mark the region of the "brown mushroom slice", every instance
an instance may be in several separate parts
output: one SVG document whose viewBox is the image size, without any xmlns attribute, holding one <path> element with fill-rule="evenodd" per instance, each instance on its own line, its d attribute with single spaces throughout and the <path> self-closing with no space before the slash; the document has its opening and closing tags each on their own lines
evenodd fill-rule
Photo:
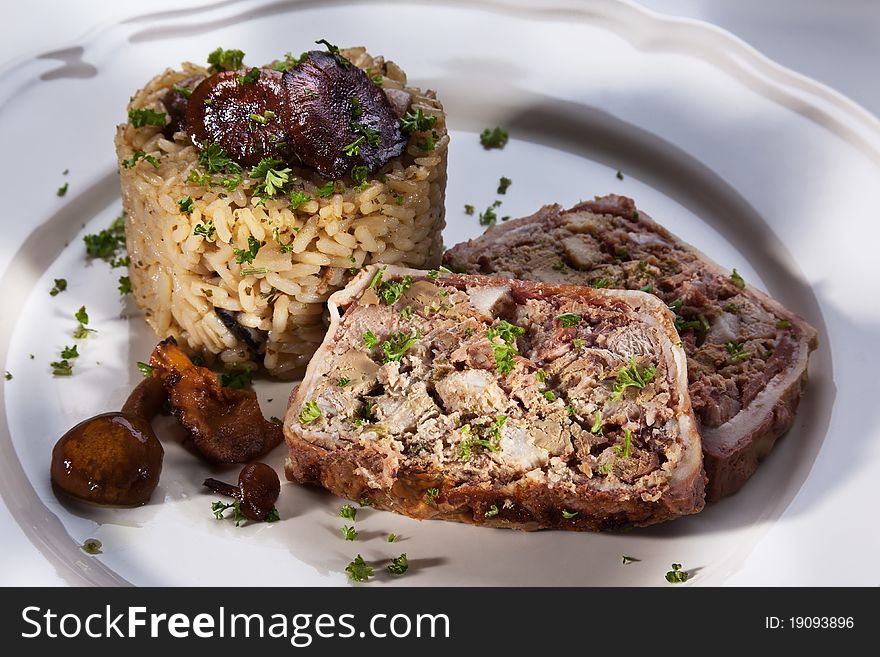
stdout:
<svg viewBox="0 0 880 657">
<path fill-rule="evenodd" d="M 291 146 L 302 163 L 317 170 L 321 175 L 331 179 L 341 178 L 355 166 L 366 166 L 372 174 L 393 158 L 403 154 L 408 139 L 401 130 L 397 115 L 382 88 L 373 83 L 363 70 L 353 65 L 346 67 L 330 54 L 319 51 L 310 51 L 306 60 L 283 74 L 283 87 L 288 98 L 283 119 Z"/>
<path fill-rule="evenodd" d="M 207 460 L 217 463 L 245 463 L 265 454 L 282 441 L 281 425 L 265 420 L 263 416 L 255 393 L 251 390 L 225 388 L 220 385 L 217 375 L 209 369 L 194 365 L 171 337 L 156 345 L 150 361 L 155 376 L 160 377 L 168 395 L 172 413 L 187 431 L 193 447 Z"/>
<path fill-rule="evenodd" d="M 97 504 L 130 506 L 146 504 L 158 483 L 165 451 L 146 419 L 126 413 L 112 412 L 102 414 L 81 422 L 68 431 L 56 444 L 53 450 L 50 471 L 52 481 L 56 487 L 75 497 Z"/>
<path fill-rule="evenodd" d="M 162 101 L 168 116 L 168 122 L 163 130 L 163 135 L 168 139 L 173 139 L 175 133 L 185 131 L 186 127 L 186 116 L 189 100 L 189 96 L 194 88 L 206 77 L 202 75 L 196 75 L 182 79 L 165 93 Z M 188 89 L 189 93 L 181 92 Z"/>
<path fill-rule="evenodd" d="M 194 90 L 187 103 L 186 116 L 187 132 L 196 146 L 201 149 L 213 144 L 221 146 L 235 162 L 245 166 L 254 166 L 267 157 L 287 158 L 285 127 L 281 119 L 283 106 L 288 102 L 281 85 L 282 74 L 269 68 L 220 72 L 204 79 Z"/>
</svg>

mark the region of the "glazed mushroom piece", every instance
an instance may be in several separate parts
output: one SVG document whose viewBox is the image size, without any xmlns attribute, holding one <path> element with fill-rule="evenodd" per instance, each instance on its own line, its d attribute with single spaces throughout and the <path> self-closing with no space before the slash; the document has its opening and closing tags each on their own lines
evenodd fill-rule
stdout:
<svg viewBox="0 0 880 657">
<path fill-rule="evenodd" d="M 234 161 L 243 166 L 254 166 L 267 157 L 288 159 L 286 127 L 282 118 L 288 101 L 282 86 L 282 73 L 271 69 L 252 68 L 236 71 L 225 71 L 209 76 L 196 86 L 187 102 L 186 113 L 187 134 L 201 151 L 215 144 L 223 148 Z"/>
<path fill-rule="evenodd" d="M 300 160 L 327 178 L 340 179 L 355 166 L 366 166 L 372 174 L 393 158 L 403 154 L 407 140 L 400 127 L 398 116 L 382 88 L 373 83 L 365 72 L 338 55 L 311 50 L 304 61 L 283 75 L 282 84 L 288 99 L 284 120 L 291 145 Z"/>
<path fill-rule="evenodd" d="M 50 471 L 52 481 L 55 487 L 78 499 L 102 505 L 133 506 L 146 504 L 157 486 L 162 468 L 164 450 L 149 423 L 160 409 L 165 398 L 164 390 L 157 380 L 145 379 L 131 394 L 121 412 L 104 413 L 79 423 L 63 435 L 53 449 Z"/>
<path fill-rule="evenodd" d="M 244 466 L 240 472 L 238 486 L 232 485 L 210 477 L 204 481 L 204 486 L 219 494 L 237 499 L 240 503 L 239 507 L 243 515 L 250 520 L 261 522 L 266 520 L 275 508 L 275 503 L 280 495 L 280 481 L 274 469 L 264 463 L 256 462 Z"/>
<path fill-rule="evenodd" d="M 222 387 L 216 374 L 207 368 L 195 365 L 179 347 L 173 338 L 168 338 L 157 345 L 150 359 L 154 377 L 161 381 L 167 394 L 172 413 L 188 433 L 186 444 L 194 449 L 206 460 L 216 463 L 246 463 L 263 455 L 278 445 L 282 439 L 281 425 L 264 419 L 255 391 Z"/>
</svg>

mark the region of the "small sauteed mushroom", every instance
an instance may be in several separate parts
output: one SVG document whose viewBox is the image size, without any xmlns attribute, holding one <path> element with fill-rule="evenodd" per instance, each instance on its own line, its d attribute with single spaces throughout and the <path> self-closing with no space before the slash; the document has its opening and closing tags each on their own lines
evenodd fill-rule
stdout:
<svg viewBox="0 0 880 657">
<path fill-rule="evenodd" d="M 247 518 L 254 521 L 265 521 L 273 511 L 280 492 L 280 481 L 274 469 L 262 462 L 255 462 L 244 466 L 240 472 L 238 486 L 232 485 L 210 477 L 204 481 L 204 486 L 219 494 L 238 499 L 241 513 Z"/>
</svg>

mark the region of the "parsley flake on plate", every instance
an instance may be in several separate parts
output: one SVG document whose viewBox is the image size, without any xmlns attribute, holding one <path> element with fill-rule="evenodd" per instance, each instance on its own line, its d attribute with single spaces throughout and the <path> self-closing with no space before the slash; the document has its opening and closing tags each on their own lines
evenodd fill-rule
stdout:
<svg viewBox="0 0 880 657">
<path fill-rule="evenodd" d="M 480 144 L 486 149 L 502 149 L 508 141 L 509 135 L 505 130 L 500 127 L 496 127 L 492 129 L 487 128 L 483 130 L 480 135 Z"/>
<path fill-rule="evenodd" d="M 373 568 L 368 565 L 359 553 L 346 567 L 345 570 L 348 574 L 349 579 L 356 582 L 366 582 L 373 576 L 374 572 Z"/>
</svg>

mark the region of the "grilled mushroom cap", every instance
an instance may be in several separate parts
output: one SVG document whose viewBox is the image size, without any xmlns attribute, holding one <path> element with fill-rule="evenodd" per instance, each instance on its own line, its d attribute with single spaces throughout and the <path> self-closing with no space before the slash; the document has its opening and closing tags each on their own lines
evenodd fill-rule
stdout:
<svg viewBox="0 0 880 657">
<path fill-rule="evenodd" d="M 400 129 L 398 117 L 382 89 L 371 81 L 364 71 L 353 65 L 345 65 L 345 60 L 321 51 L 310 51 L 306 60 L 283 74 L 282 85 L 287 98 L 283 121 L 291 147 L 302 163 L 317 170 L 323 176 L 333 179 L 341 178 L 355 166 L 366 166 L 371 173 L 402 153 L 406 146 L 407 138 Z"/>
<path fill-rule="evenodd" d="M 188 101 L 186 112 L 187 132 L 197 147 L 204 148 L 211 144 L 219 144 L 235 162 L 245 166 L 254 166 L 267 157 L 286 159 L 289 155 L 286 145 L 286 130 L 281 119 L 283 110 L 288 102 L 282 87 L 282 73 L 270 69 L 248 69 L 236 71 L 224 71 L 205 78 L 194 90 Z"/>
</svg>

